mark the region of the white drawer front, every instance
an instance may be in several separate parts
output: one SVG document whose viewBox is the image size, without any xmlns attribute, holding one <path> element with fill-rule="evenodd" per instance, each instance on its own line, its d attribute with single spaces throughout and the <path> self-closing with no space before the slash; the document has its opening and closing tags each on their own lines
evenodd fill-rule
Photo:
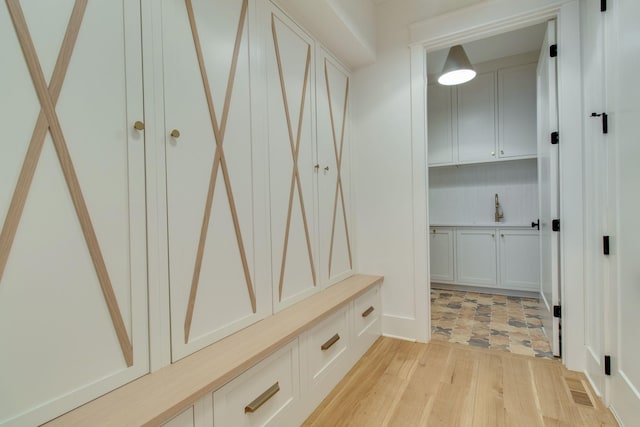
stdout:
<svg viewBox="0 0 640 427">
<path fill-rule="evenodd" d="M 299 372 L 298 341 L 295 340 L 289 344 L 213 393 L 214 406 L 214 425 L 222 427 L 241 427 L 286 425 L 296 402 L 299 398 Z"/>
<path fill-rule="evenodd" d="M 354 318 L 354 347 L 357 347 L 356 356 L 359 357 L 370 347 L 381 334 L 381 321 L 380 323 L 381 308 L 379 287 L 377 286 L 358 298 L 354 302 L 353 316 Z"/>
<path fill-rule="evenodd" d="M 314 385 L 323 379 L 322 378 L 332 371 L 334 365 L 339 365 L 342 360 L 346 358 L 349 338 L 348 315 L 348 306 L 346 306 L 330 316 L 305 334 L 306 360 L 308 368 L 307 371 L 307 379 Z"/>
</svg>

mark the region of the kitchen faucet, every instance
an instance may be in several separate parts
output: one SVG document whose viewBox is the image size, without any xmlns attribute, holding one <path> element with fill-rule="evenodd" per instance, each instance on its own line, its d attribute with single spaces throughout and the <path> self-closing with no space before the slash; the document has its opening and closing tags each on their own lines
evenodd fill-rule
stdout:
<svg viewBox="0 0 640 427">
<path fill-rule="evenodd" d="M 502 211 L 501 213 L 499 199 L 497 192 L 495 195 L 495 222 L 500 222 L 500 220 L 504 218 L 504 215 Z"/>
</svg>

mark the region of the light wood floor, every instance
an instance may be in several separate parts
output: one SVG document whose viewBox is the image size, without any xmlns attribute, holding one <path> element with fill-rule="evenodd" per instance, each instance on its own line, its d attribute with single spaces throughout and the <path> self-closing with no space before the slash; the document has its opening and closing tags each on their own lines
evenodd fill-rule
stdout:
<svg viewBox="0 0 640 427">
<path fill-rule="evenodd" d="M 503 352 L 473 348 L 465 345 L 441 342 L 422 344 L 381 337 L 305 422 L 304 426 L 468 426 L 488 427 L 501 426 L 525 427 L 532 426 L 617 426 L 615 419 L 592 391 L 582 374 L 566 370 L 561 363 Z"/>
</svg>

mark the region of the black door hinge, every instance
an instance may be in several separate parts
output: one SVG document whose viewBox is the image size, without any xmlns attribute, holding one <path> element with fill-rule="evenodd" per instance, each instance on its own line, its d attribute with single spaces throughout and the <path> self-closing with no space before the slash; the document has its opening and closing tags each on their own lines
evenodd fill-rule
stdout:
<svg viewBox="0 0 640 427">
<path fill-rule="evenodd" d="M 607 236 L 603 236 L 603 251 L 604 255 L 610 255 L 610 247 L 609 242 L 610 244 L 610 236 L 606 235 Z"/>
<path fill-rule="evenodd" d="M 604 134 L 608 134 L 608 114 L 603 112 L 604 113 L 597 113 L 593 112 L 590 117 L 601 117 L 602 119 L 602 133 Z"/>
<path fill-rule="evenodd" d="M 550 56 L 553 57 L 557 57 L 558 53 L 557 48 L 557 44 L 554 44 L 550 46 Z"/>
<path fill-rule="evenodd" d="M 553 219 L 552 222 L 552 231 L 557 232 L 561 231 L 560 230 L 560 220 L 558 219 Z"/>
<path fill-rule="evenodd" d="M 561 306 L 559 305 L 554 305 L 553 308 L 553 316 L 556 318 L 561 318 Z"/>
<path fill-rule="evenodd" d="M 611 356 L 609 355 L 605 355 L 604 358 L 604 367 L 605 375 L 611 375 Z"/>
<path fill-rule="evenodd" d="M 600 10 L 601 12 L 605 12 L 607 9 L 607 0 L 600 0 Z"/>
<path fill-rule="evenodd" d="M 555 145 L 559 143 L 559 132 L 557 131 L 551 133 L 551 144 Z"/>
</svg>

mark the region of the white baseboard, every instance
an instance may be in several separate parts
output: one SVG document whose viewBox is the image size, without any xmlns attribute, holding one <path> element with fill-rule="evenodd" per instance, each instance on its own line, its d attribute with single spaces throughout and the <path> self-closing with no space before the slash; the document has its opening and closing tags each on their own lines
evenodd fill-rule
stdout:
<svg viewBox="0 0 640 427">
<path fill-rule="evenodd" d="M 384 315 L 382 317 L 382 335 L 385 336 L 410 341 L 417 341 L 418 333 L 420 326 L 415 318 L 402 317 L 398 316 Z M 422 327 L 426 329 L 428 325 L 422 325 Z"/>
</svg>

